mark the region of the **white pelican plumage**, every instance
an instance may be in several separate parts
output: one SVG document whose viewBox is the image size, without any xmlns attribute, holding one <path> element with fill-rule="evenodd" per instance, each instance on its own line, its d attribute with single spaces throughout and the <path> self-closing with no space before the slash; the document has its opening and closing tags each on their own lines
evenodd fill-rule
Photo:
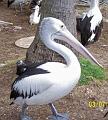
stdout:
<svg viewBox="0 0 108 120">
<path fill-rule="evenodd" d="M 101 32 L 103 25 L 103 20 L 101 12 L 99 8 L 99 0 L 90 0 L 89 5 L 90 3 L 90 10 L 89 8 L 88 12 L 84 13 L 83 17 L 80 24 L 81 39 L 81 43 L 85 46 L 89 44 L 90 43 L 96 42 L 99 38 L 101 34 Z"/>
<path fill-rule="evenodd" d="M 31 13 L 29 22 L 31 25 L 34 24 L 38 24 L 40 22 L 40 18 L 41 14 L 40 15 L 41 4 L 42 0 L 32 0 L 31 3 L 30 7 L 31 5 L 31 9 L 32 13 Z"/>
<path fill-rule="evenodd" d="M 53 50 L 60 54 L 66 61 L 66 64 L 61 63 L 57 62 L 47 62 L 36 67 L 32 67 L 25 70 L 25 72 L 22 72 L 22 74 L 18 76 L 12 85 L 10 98 L 13 99 L 13 103 L 17 104 L 21 106 L 22 106 L 21 120 L 27 120 L 31 119 L 27 116 L 26 117 L 25 111 L 28 105 L 39 105 L 50 104 L 53 115 L 54 120 L 59 120 L 64 119 L 62 120 L 66 120 L 70 119 L 68 118 L 64 115 L 59 114 L 56 110 L 52 103 L 53 102 L 67 95 L 75 87 L 78 82 L 80 78 L 81 73 L 81 69 L 80 64 L 77 58 L 73 52 L 68 48 L 63 45 L 60 44 L 55 42 L 55 38 L 66 42 L 87 58 L 89 59 L 98 65 L 101 66 L 96 60 L 80 42 L 69 32 L 63 22 L 55 18 L 49 17 L 43 19 L 40 25 L 40 29 L 39 31 L 40 37 L 42 41 L 48 48 Z"/>
</svg>

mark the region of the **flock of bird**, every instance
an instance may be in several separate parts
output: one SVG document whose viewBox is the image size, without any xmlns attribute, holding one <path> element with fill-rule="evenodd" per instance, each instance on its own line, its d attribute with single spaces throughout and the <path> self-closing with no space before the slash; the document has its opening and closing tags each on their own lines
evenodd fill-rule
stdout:
<svg viewBox="0 0 108 120">
<path fill-rule="evenodd" d="M 99 38 L 101 34 L 101 32 L 103 25 L 103 20 L 102 15 L 99 8 L 99 0 L 92 0 L 88 1 L 88 2 L 90 6 L 89 10 L 88 11 L 83 13 L 81 18 L 77 18 L 76 21 L 77 19 L 77 28 L 78 32 L 80 32 L 81 39 L 81 43 L 85 46 L 92 43 L 96 42 Z M 22 12 L 22 8 L 24 4 L 29 3 L 30 3 L 31 14 L 30 17 L 29 22 L 32 26 L 32 24 L 38 24 L 40 21 L 41 12 L 40 14 L 41 4 L 42 0 L 8 0 L 8 7 L 13 6 L 11 5 L 16 6 L 20 5 L 20 9 Z"/>
<path fill-rule="evenodd" d="M 82 19 L 81 17 L 79 27 L 78 29 L 81 35 L 81 43 L 70 33 L 62 21 L 52 17 L 48 17 L 44 18 L 43 19 L 40 24 L 39 30 L 39 34 L 40 38 L 45 45 L 50 49 L 56 52 L 62 56 L 65 60 L 66 64 L 61 63 L 57 62 L 47 62 L 40 64 L 33 64 L 32 66 L 28 66 L 26 63 L 21 60 L 17 62 L 17 73 L 16 73 L 18 76 L 13 83 L 11 89 L 11 93 L 10 98 L 12 101 L 11 105 L 12 104 L 16 104 L 22 106 L 22 111 L 20 115 L 20 119 L 23 120 L 31 120 L 31 118 L 26 115 L 26 108 L 30 105 L 42 105 L 47 104 L 51 107 L 52 113 L 54 115 L 50 116 L 50 119 L 55 120 L 69 120 L 69 118 L 65 114 L 61 114 L 57 112 L 56 108 L 54 107 L 53 102 L 69 94 L 79 81 L 81 73 L 81 69 L 80 64 L 77 58 L 73 52 L 68 48 L 61 44 L 56 42 L 55 39 L 59 39 L 59 40 L 67 42 L 70 45 L 77 51 L 91 61 L 92 61 L 99 66 L 102 67 L 98 62 L 84 46 L 89 44 L 89 43 L 97 41 L 100 35 L 102 27 L 102 15 L 99 9 L 99 1 L 97 0 L 91 0 L 90 4 L 90 8 L 88 12 L 84 13 Z M 31 24 L 40 22 L 40 9 L 42 0 L 32 0 L 31 5 L 32 10 L 33 8 L 33 12 L 30 16 L 31 20 L 30 21 Z M 8 0 L 8 6 L 9 6 L 13 4 L 19 4 L 22 11 L 22 4 L 28 1 L 26 0 Z M 38 20 L 35 19 L 38 18 Z"/>
<path fill-rule="evenodd" d="M 8 7 L 13 6 L 15 7 L 15 10 L 18 5 L 20 8 L 21 13 L 23 9 L 23 7 L 24 5 L 30 3 L 31 14 L 30 17 L 29 22 L 31 25 L 34 24 L 38 24 L 40 20 L 40 12 L 41 4 L 42 0 L 8 0 L 8 4 L 7 2 L 8 6 L 7 4 Z"/>
</svg>

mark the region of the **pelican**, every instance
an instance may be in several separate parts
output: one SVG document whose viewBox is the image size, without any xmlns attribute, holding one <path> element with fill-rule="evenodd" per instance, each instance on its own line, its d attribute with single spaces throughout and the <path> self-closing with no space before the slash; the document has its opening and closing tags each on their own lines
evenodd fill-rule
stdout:
<svg viewBox="0 0 108 120">
<path fill-rule="evenodd" d="M 45 45 L 50 49 L 56 52 L 62 56 L 65 60 L 66 64 L 61 63 L 57 62 L 46 62 L 36 67 L 33 67 L 28 69 L 23 73 L 16 78 L 12 85 L 11 90 L 10 98 L 12 101 L 11 105 L 12 104 L 16 104 L 22 106 L 22 111 L 20 115 L 20 119 L 23 120 L 30 120 L 31 118 L 26 115 L 25 111 L 28 105 L 42 105 L 49 104 L 51 108 L 52 112 L 53 115 L 50 117 L 55 120 L 69 120 L 69 118 L 64 114 L 59 114 L 53 104 L 54 101 L 58 100 L 63 97 L 70 93 L 73 88 L 75 87 L 78 82 L 80 78 L 81 73 L 81 69 L 80 64 L 77 58 L 73 52 L 68 48 L 61 44 L 56 42 L 55 39 L 58 39 L 66 42 L 69 44 L 76 50 L 87 58 L 92 61 L 96 64 L 102 67 L 97 61 L 81 43 L 70 33 L 62 21 L 52 17 L 47 17 L 42 20 L 42 21 L 39 28 L 39 34 L 40 38 Z"/>
<path fill-rule="evenodd" d="M 40 15 L 41 4 L 42 0 L 32 0 L 31 4 L 32 14 L 31 13 L 29 22 L 31 25 L 34 24 L 38 24 L 39 23 L 41 14 Z"/>
<path fill-rule="evenodd" d="M 31 25 L 34 24 L 38 24 L 39 23 L 41 14 L 40 15 L 41 4 L 42 0 L 32 0 L 31 3 L 32 15 L 31 13 L 29 22 Z"/>
<path fill-rule="evenodd" d="M 88 12 L 85 14 L 85 12 L 81 21 L 80 27 L 81 37 L 81 43 L 85 46 L 89 44 L 90 43 L 96 42 L 99 38 L 100 37 L 103 24 L 103 20 L 102 15 L 99 8 L 99 0 L 91 0 L 91 2 L 89 2 L 90 6 L 90 8 Z"/>
</svg>

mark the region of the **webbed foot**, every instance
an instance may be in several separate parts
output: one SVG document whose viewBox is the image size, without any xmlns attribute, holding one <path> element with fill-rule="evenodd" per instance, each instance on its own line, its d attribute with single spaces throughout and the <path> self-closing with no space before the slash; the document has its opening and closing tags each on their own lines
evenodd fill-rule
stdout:
<svg viewBox="0 0 108 120">
<path fill-rule="evenodd" d="M 50 120 L 69 120 L 69 115 L 66 113 L 57 113 L 56 115 L 52 115 L 48 117 Z"/>
</svg>

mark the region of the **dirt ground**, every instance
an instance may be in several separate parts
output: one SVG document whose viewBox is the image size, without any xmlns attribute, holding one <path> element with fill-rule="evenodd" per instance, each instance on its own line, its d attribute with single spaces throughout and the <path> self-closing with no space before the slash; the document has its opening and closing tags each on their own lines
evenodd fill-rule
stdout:
<svg viewBox="0 0 108 120">
<path fill-rule="evenodd" d="M 91 100 L 107 102 L 108 100 L 108 82 L 106 81 L 99 82 L 99 81 L 94 80 L 94 81 L 89 84 L 90 85 L 82 86 L 77 86 L 69 95 L 62 99 L 54 103 L 56 106 L 59 112 L 65 112 L 69 113 L 70 117 L 70 120 L 108 120 L 108 116 L 105 118 L 103 118 L 104 113 L 108 110 L 103 110 L 103 108 L 98 107 L 94 108 L 90 108 L 88 103 Z M 35 27 L 28 24 L 28 20 L 29 16 L 28 11 L 23 11 L 25 12 L 21 14 L 17 12 L 17 13 L 12 9 L 8 9 L 5 3 L 0 3 L 0 20 L 2 20 L 14 23 L 14 26 L 19 26 L 23 28 L 20 30 L 15 30 L 13 26 L 2 28 L 0 32 L 0 66 L 8 61 L 16 60 L 20 58 L 25 57 L 26 51 L 26 49 L 19 48 L 14 45 L 14 42 L 18 39 L 24 37 L 35 35 Z M 15 77 L 15 65 L 11 65 L 11 66 L 0 68 L 0 120 L 19 120 L 19 115 L 20 107 L 16 106 L 17 105 L 9 106 L 10 102 L 9 97 L 11 84 Z M 88 46 L 88 48 L 91 52 L 105 68 L 108 68 L 108 23 L 104 23 L 104 28 L 102 34 L 102 35 L 99 41 L 92 45 Z M 28 114 L 34 119 L 32 120 L 44 120 L 49 118 L 47 118 L 51 113 L 49 106 L 45 106 L 30 106 L 28 110 Z M 107 9 L 103 10 L 103 13 L 105 16 L 108 11 L 104 11 Z"/>
</svg>

